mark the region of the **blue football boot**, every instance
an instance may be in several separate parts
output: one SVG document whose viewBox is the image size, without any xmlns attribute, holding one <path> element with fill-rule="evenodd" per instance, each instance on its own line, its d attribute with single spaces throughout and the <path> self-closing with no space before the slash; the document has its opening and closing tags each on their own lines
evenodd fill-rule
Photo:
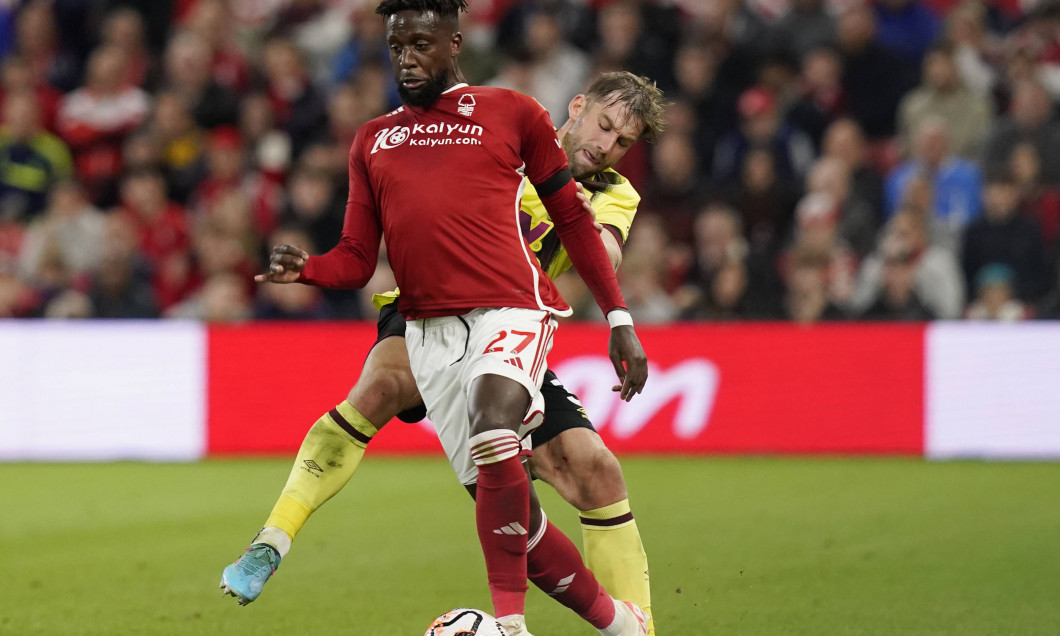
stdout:
<svg viewBox="0 0 1060 636">
<path fill-rule="evenodd" d="M 223 570 L 220 586 L 225 594 L 236 597 L 240 605 L 246 605 L 256 599 L 260 594 L 265 584 L 280 565 L 281 558 L 278 551 L 270 545 L 262 543 L 258 543 L 250 546 L 245 553 L 235 562 L 229 565 Z"/>
</svg>

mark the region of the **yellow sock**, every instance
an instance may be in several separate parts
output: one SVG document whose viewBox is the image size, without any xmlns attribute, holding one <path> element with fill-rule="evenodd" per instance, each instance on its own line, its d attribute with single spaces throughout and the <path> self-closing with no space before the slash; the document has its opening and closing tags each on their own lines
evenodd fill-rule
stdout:
<svg viewBox="0 0 1060 636">
<path fill-rule="evenodd" d="M 649 615 L 649 636 L 655 636 L 654 623 L 651 612 L 651 602 L 647 559 L 636 523 L 627 499 L 608 506 L 580 513 L 583 542 L 586 563 L 606 590 L 615 598 L 635 603 Z"/>
<path fill-rule="evenodd" d="M 309 430 L 298 452 L 288 480 L 265 525 L 281 529 L 292 540 L 312 513 L 340 490 L 354 474 L 369 442 L 378 430 L 348 402 L 344 401 L 317 420 Z"/>
</svg>

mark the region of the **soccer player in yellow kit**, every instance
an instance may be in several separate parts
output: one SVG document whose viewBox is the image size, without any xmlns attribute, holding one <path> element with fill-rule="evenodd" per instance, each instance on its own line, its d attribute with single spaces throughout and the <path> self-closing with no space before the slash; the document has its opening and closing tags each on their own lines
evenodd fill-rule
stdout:
<svg viewBox="0 0 1060 636">
<path fill-rule="evenodd" d="M 397 290 L 374 298 L 379 310 L 378 339 L 366 358 L 361 375 L 346 399 L 314 423 L 301 446 L 288 481 L 269 518 L 243 557 L 225 570 L 221 586 L 244 604 L 254 601 L 310 515 L 350 480 L 372 437 L 395 416 L 407 422 L 418 422 L 426 413 L 412 374 L 404 339 L 405 320 L 396 307 Z M 544 423 L 532 433 L 533 454 L 529 463 L 533 475 L 551 485 L 580 512 L 586 562 L 609 593 L 651 612 L 647 559 L 630 506 L 619 463 L 594 430 L 577 397 L 565 389 L 553 372 L 547 371 L 541 388 L 546 403 Z M 642 137 L 654 138 L 662 129 L 664 105 L 661 93 L 650 80 L 623 72 L 601 74 L 584 94 L 576 96 L 569 105 L 569 119 L 557 132 L 573 175 L 588 192 L 602 241 L 616 270 L 640 199 L 632 185 L 611 167 Z M 533 186 L 526 182 L 520 215 L 522 234 L 548 275 L 555 279 L 572 265 Z"/>
</svg>

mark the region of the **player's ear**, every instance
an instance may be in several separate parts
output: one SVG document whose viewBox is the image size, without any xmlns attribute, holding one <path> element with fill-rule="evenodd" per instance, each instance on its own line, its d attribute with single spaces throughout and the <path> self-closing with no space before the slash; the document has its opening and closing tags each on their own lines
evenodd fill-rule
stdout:
<svg viewBox="0 0 1060 636">
<path fill-rule="evenodd" d="M 462 50 L 463 37 L 461 32 L 457 31 L 453 33 L 450 39 L 450 49 L 451 57 L 457 57 Z"/>
<path fill-rule="evenodd" d="M 568 109 L 568 115 L 571 120 L 576 120 L 585 108 L 587 101 L 585 95 L 579 94 L 574 97 L 569 104 Z"/>
</svg>

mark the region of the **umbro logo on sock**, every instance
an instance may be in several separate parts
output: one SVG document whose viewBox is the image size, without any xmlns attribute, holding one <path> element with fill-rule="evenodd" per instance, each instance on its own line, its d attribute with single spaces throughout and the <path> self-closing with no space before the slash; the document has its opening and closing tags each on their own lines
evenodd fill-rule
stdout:
<svg viewBox="0 0 1060 636">
<path fill-rule="evenodd" d="M 524 535 L 529 534 L 527 530 L 517 522 L 513 522 L 498 529 L 493 530 L 493 534 L 516 535 Z"/>
<path fill-rule="evenodd" d="M 312 473 L 315 472 L 323 473 L 324 472 L 323 468 L 318 465 L 313 459 L 308 459 L 303 461 L 306 466 L 306 470 Z"/>
</svg>

